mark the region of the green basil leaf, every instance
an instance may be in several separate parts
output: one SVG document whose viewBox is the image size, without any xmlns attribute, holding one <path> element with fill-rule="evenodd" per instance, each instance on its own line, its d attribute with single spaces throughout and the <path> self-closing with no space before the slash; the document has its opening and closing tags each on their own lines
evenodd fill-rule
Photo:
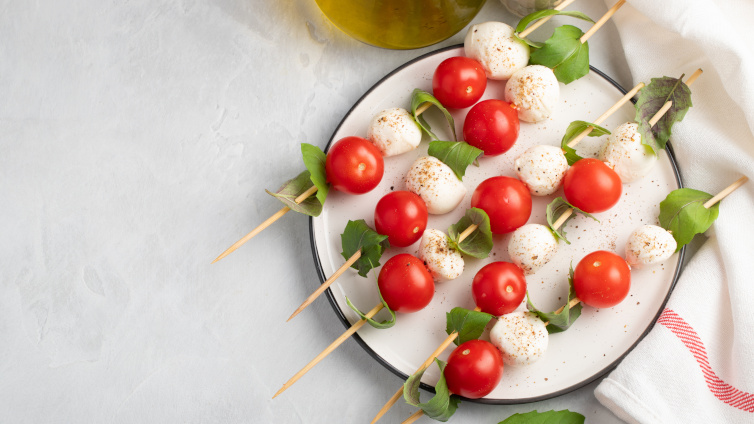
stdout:
<svg viewBox="0 0 754 424">
<path fill-rule="evenodd" d="M 429 143 L 428 151 L 428 155 L 436 157 L 451 168 L 460 181 L 464 177 L 466 168 L 473 163 L 478 166 L 477 158 L 483 154 L 483 150 L 474 147 L 465 142 L 459 142 L 435 140 Z"/>
<path fill-rule="evenodd" d="M 535 410 L 527 413 L 518 413 L 513 415 L 497 424 L 584 424 L 586 418 L 581 414 L 567 410 L 557 411 L 553 410 L 539 413 Z"/>
<path fill-rule="evenodd" d="M 635 106 L 636 110 L 635 120 L 639 125 L 638 130 L 642 137 L 642 143 L 651 148 L 656 154 L 660 149 L 664 149 L 671 135 L 673 124 L 682 120 L 688 110 L 692 105 L 690 88 L 682 81 L 683 75 L 679 78 L 666 77 L 658 78 L 653 78 L 650 83 L 639 92 Z M 668 101 L 673 101 L 672 106 L 654 126 L 650 128 L 649 121 L 663 106 Z"/>
<path fill-rule="evenodd" d="M 438 107 L 443 113 L 448 123 L 453 135 L 453 140 L 457 140 L 454 121 L 453 118 L 446 108 L 431 94 L 425 91 L 415 88 L 412 94 L 411 107 L 412 115 L 419 125 L 432 139 L 437 140 L 438 138 L 431 130 L 431 128 L 422 115 L 417 116 L 416 111 L 422 104 L 428 102 Z"/>
<path fill-rule="evenodd" d="M 451 247 L 456 249 L 467 255 L 480 259 L 487 258 L 492 249 L 493 242 L 489 218 L 487 214 L 483 210 L 476 208 L 470 208 L 462 218 L 455 224 L 449 227 L 448 232 Z M 463 240 L 459 242 L 460 234 L 474 223 L 479 227 Z"/>
<path fill-rule="evenodd" d="M 577 154 L 575 148 L 569 147 L 568 144 L 582 132 L 591 126 L 594 129 L 587 135 L 591 137 L 599 137 L 610 133 L 610 131 L 602 127 L 592 123 L 584 121 L 572 121 L 569 125 L 564 136 L 563 137 L 561 143 L 561 147 L 567 160 L 569 165 L 573 165 L 577 161 L 583 158 Z"/>
<path fill-rule="evenodd" d="M 541 48 L 543 44 L 529 40 L 525 38 L 521 38 L 518 34 L 526 29 L 533 22 L 546 17 L 554 15 L 562 15 L 569 16 L 584 20 L 594 24 L 594 21 L 584 13 L 577 11 L 560 11 L 552 9 L 546 9 L 537 11 L 536 11 L 524 17 L 519 21 L 514 34 L 517 39 L 526 43 L 535 48 Z"/>
<path fill-rule="evenodd" d="M 404 384 L 403 394 L 407 403 L 413 406 L 421 408 L 425 415 L 431 418 L 439 421 L 446 422 L 455 412 L 460 402 L 460 398 L 450 393 L 443 373 L 435 386 L 435 394 L 427 403 L 421 403 L 419 389 L 421 383 L 421 379 L 426 369 L 418 372 L 408 378 Z M 434 359 L 442 373 L 446 364 L 438 359 Z"/>
<path fill-rule="evenodd" d="M 677 251 L 690 242 L 696 234 L 705 232 L 717 218 L 719 213 L 719 202 L 707 209 L 702 205 L 714 196 L 702 191 L 686 188 L 682 188 L 672 191 L 660 204 L 660 212 L 658 217 L 660 226 L 671 232 L 677 243 Z"/>
<path fill-rule="evenodd" d="M 584 34 L 579 28 L 569 25 L 565 25 L 556 28 L 553 34 L 545 43 L 542 47 L 532 52 L 530 58 L 530 63 L 546 66 L 553 70 L 557 79 L 564 84 L 568 84 L 588 74 L 589 70 L 589 50 L 588 43 L 581 43 L 580 38 Z"/>
<path fill-rule="evenodd" d="M 381 321 L 379 322 L 371 318 L 367 318 L 366 315 L 353 305 L 351 301 L 346 296 L 346 301 L 348 306 L 362 318 L 360 319 L 364 319 L 373 327 L 379 329 L 384 329 L 389 328 L 395 325 L 396 319 L 396 315 L 394 311 L 390 309 L 390 308 L 384 300 L 378 287 L 378 290 L 381 302 L 383 305 L 385 310 L 387 310 L 391 317 L 390 319 Z"/>
<path fill-rule="evenodd" d="M 575 217 L 577 213 L 591 218 L 598 222 L 600 221 L 592 215 L 577 208 L 569 203 L 562 197 L 558 197 L 548 204 L 546 211 L 546 215 L 548 224 L 555 237 L 563 240 L 568 244 L 570 244 L 566 237 L 566 233 L 565 228 L 568 222 Z M 573 211 L 569 217 L 560 225 L 558 229 L 554 229 L 554 224 L 562 214 L 572 207 Z"/>
<path fill-rule="evenodd" d="M 557 311 L 548 313 L 538 310 L 531 301 L 527 291 L 527 309 L 536 315 L 545 322 L 549 322 L 546 328 L 549 334 L 558 333 L 567 330 L 580 315 L 582 310 L 582 304 L 579 303 L 569 308 L 571 300 L 576 297 L 573 278 L 575 277 L 572 265 L 569 272 L 569 290 L 566 302 L 562 311 L 558 312 Z"/>
<path fill-rule="evenodd" d="M 295 199 L 313 186 L 309 170 L 303 172 L 296 177 L 283 183 L 283 184 L 275 193 L 265 190 L 267 193 L 275 197 L 292 210 L 297 212 L 316 217 L 320 214 L 323 208 L 323 203 L 320 202 L 317 196 L 310 196 L 299 204 L 295 203 Z"/>
<path fill-rule="evenodd" d="M 316 196 L 320 203 L 324 205 L 329 189 L 329 185 L 327 181 L 325 166 L 326 155 L 324 153 L 320 148 L 306 143 L 302 143 L 301 146 L 302 155 L 305 166 L 310 173 L 310 178 L 312 182 L 318 189 Z"/>
<path fill-rule="evenodd" d="M 478 339 L 482 334 L 489 321 L 495 317 L 490 314 L 472 310 L 468 310 L 460 307 L 456 307 L 446 314 L 446 333 L 449 335 L 455 332 L 458 333 L 458 337 L 453 341 L 457 346 L 467 341 Z"/>
<path fill-rule="evenodd" d="M 389 248 L 388 236 L 379 234 L 368 226 L 365 221 L 363 219 L 355 221 L 349 220 L 341 236 L 342 248 L 343 248 L 342 255 L 346 260 L 350 259 L 356 252 L 361 251 L 361 256 L 352 266 L 362 277 L 366 277 L 368 272 L 372 269 L 380 265 L 380 259 L 385 249 Z"/>
</svg>

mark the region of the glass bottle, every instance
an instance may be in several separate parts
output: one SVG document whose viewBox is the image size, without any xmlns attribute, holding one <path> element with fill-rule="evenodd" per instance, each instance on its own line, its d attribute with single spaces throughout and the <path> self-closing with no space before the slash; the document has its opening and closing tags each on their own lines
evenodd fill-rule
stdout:
<svg viewBox="0 0 754 424">
<path fill-rule="evenodd" d="M 395 49 L 410 49 L 423 47 L 445 40 L 465 27 L 474 17 L 484 4 L 485 0 L 316 0 L 319 7 L 334 25 L 357 40 L 380 47 Z"/>
</svg>

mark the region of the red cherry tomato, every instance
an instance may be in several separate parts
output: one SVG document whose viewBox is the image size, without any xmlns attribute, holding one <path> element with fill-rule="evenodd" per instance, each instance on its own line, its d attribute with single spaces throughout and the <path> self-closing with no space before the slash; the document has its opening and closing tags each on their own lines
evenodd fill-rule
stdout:
<svg viewBox="0 0 754 424">
<path fill-rule="evenodd" d="M 532 202 L 530 192 L 522 182 L 514 178 L 502 176 L 490 178 L 482 182 L 475 190 L 471 199 L 471 206 L 485 211 L 489 216 L 491 224 L 491 231 L 496 234 L 510 233 L 523 225 L 528 221 L 532 208 Z"/>
<path fill-rule="evenodd" d="M 434 281 L 429 271 L 421 260 L 411 254 L 403 253 L 390 258 L 383 266 L 378 277 L 378 285 L 383 299 L 393 311 L 406 313 L 415 312 L 424 308 L 430 303 L 434 294 Z"/>
<path fill-rule="evenodd" d="M 472 287 L 472 293 L 475 303 L 484 312 L 497 316 L 513 312 L 521 303 L 525 296 L 527 288 L 525 277 L 523 271 L 513 263 L 499 261 L 490 263 L 478 271 L 473 280 Z"/>
<path fill-rule="evenodd" d="M 617 254 L 606 251 L 597 251 L 589 254 L 580 261 L 574 271 L 574 287 L 577 297 L 587 305 L 599 308 L 607 308 L 615 306 L 623 300 L 629 292 L 631 276 L 629 267 L 625 260 Z"/>
<path fill-rule="evenodd" d="M 617 173 L 598 159 L 586 158 L 578 161 L 566 172 L 563 180 L 565 197 L 568 202 L 587 213 L 596 213 L 606 211 L 615 205 L 620 198 L 622 191 L 622 183 Z"/>
<path fill-rule="evenodd" d="M 422 199 L 414 193 L 407 191 L 396 191 L 386 194 L 376 205 L 374 218 L 377 232 L 388 236 L 388 240 L 392 247 L 405 247 L 411 245 L 420 239 L 426 227 L 428 219 L 427 207 Z"/>
<path fill-rule="evenodd" d="M 326 169 L 327 179 L 335 189 L 351 194 L 362 194 L 370 191 L 378 185 L 382 178 L 384 171 L 384 162 L 381 153 L 377 147 L 367 140 L 359 137 L 351 136 L 341 139 L 331 146 L 326 157 Z"/>
<path fill-rule="evenodd" d="M 436 69 L 433 78 L 433 94 L 445 107 L 454 108 L 465 108 L 475 104 L 482 96 L 487 86 L 487 77 L 480 63 L 472 58 L 462 57 L 452 57 L 443 61 Z"/>
<path fill-rule="evenodd" d="M 444 372 L 448 387 L 451 393 L 457 394 L 470 399 L 475 399 L 483 397 L 490 393 L 500 382 L 503 372 L 503 357 L 496 347 L 489 342 L 481 340 L 470 340 L 460 345 L 450 354 Z"/>
<path fill-rule="evenodd" d="M 483 150 L 485 155 L 490 156 L 499 155 L 509 150 L 514 144 L 518 136 L 519 128 L 519 119 L 516 110 L 508 103 L 501 100 L 491 99 L 477 103 L 469 112 L 464 120 L 463 131 L 464 140 L 469 144 Z"/>
</svg>

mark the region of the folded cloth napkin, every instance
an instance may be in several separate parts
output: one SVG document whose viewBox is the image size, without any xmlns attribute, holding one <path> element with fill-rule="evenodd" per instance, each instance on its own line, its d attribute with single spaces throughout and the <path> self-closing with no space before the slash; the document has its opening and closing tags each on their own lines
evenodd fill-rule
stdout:
<svg viewBox="0 0 754 424">
<path fill-rule="evenodd" d="M 650 333 L 596 389 L 595 394 L 600 402 L 625 421 L 635 423 L 754 422 L 754 242 L 754 182 L 750 181 L 721 203 L 719 219 L 706 234 L 707 239 L 688 263 L 662 315 Z M 705 72 L 691 88 L 694 105 L 683 121 L 674 127 L 672 141 L 685 186 L 715 194 L 744 174 L 754 180 L 754 29 L 749 21 L 754 17 L 754 3 L 749 0 L 631 0 L 614 17 L 634 82 L 649 82 L 651 77 L 689 75 L 700 66 Z"/>
</svg>

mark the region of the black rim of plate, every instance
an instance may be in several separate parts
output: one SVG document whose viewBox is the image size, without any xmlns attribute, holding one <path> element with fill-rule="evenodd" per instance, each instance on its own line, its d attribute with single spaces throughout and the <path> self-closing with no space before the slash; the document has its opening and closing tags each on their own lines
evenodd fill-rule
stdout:
<svg viewBox="0 0 754 424">
<path fill-rule="evenodd" d="M 573 391 L 591 383 L 615 368 L 643 339 L 650 331 L 664 309 L 677 282 L 680 274 L 686 247 L 684 246 L 679 253 L 675 274 L 667 295 L 652 322 L 632 346 L 611 364 L 595 373 L 589 377 L 564 389 L 541 396 L 517 399 L 473 399 L 461 398 L 465 401 L 486 404 L 495 404 L 500 405 L 529 403 L 553 398 Z M 356 107 L 375 89 L 399 71 L 417 62 L 445 51 L 462 48 L 462 44 L 442 48 L 422 55 L 398 67 L 374 84 L 349 110 L 334 131 L 325 149 L 327 152 L 340 128 Z M 371 357 L 401 379 L 406 380 L 408 376 L 397 369 L 390 363 L 374 351 L 356 332 L 352 337 Z M 317 273 L 321 284 L 325 282 L 327 278 L 323 271 L 314 235 L 313 217 L 309 217 L 309 224 L 310 241 Z M 340 321 L 346 328 L 350 328 L 352 323 L 348 321 L 345 315 L 338 305 L 332 291 L 328 287 L 326 294 L 329 301 Z M 679 187 L 683 187 L 680 173 L 675 160 L 673 149 L 669 141 L 666 150 Z M 624 95 L 628 92 L 613 79 L 590 65 L 590 71 L 605 79 Z M 421 388 L 430 392 L 434 393 L 434 387 L 421 382 Z"/>
</svg>

